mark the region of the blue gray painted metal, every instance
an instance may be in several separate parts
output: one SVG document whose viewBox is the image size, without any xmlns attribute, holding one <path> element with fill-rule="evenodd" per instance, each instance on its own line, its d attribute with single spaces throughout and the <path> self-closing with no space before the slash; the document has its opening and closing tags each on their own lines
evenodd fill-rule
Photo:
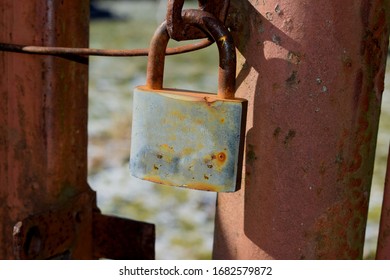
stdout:
<svg viewBox="0 0 390 280">
<path fill-rule="evenodd" d="M 222 99 L 216 95 L 164 89 L 160 90 L 151 90 L 144 86 L 134 89 L 134 101 L 131 146 L 130 168 L 132 176 L 160 184 L 220 192 L 232 192 L 238 189 L 241 181 L 242 163 L 243 135 L 246 118 L 247 101 L 243 99 Z"/>
</svg>

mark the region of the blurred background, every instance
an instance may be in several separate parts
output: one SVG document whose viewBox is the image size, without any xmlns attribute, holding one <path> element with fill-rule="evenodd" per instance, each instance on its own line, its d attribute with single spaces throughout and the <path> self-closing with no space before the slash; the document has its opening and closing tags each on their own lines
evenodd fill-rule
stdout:
<svg viewBox="0 0 390 280">
<path fill-rule="evenodd" d="M 216 193 L 214 193 L 153 185 L 131 177 L 128 168 L 130 144 L 132 104 L 132 90 L 137 86 L 145 83 L 147 57 L 118 58 L 102 57 L 90 57 L 89 92 L 89 145 L 88 149 L 89 173 L 89 182 L 92 188 L 97 191 L 98 205 L 103 213 L 156 224 L 156 259 L 210 259 L 212 250 Z M 90 48 L 131 49 L 148 47 L 149 41 L 158 25 L 163 21 L 166 11 L 166 0 L 91 0 Z M 218 54 L 215 46 L 187 54 L 166 57 L 164 85 L 180 88 L 216 92 L 217 78 Z M 380 123 L 368 222 L 364 258 L 373 258 L 375 254 L 390 134 L 390 67 L 387 68 L 381 118 Z M 197 1 L 187 1 L 188 7 L 197 7 Z"/>
</svg>

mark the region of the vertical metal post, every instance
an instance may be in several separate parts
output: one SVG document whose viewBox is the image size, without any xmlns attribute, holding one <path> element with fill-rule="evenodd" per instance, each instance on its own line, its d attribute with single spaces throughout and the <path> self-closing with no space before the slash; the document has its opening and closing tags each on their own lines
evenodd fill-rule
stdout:
<svg viewBox="0 0 390 280">
<path fill-rule="evenodd" d="M 238 96 L 249 99 L 247 131 L 245 179 L 241 190 L 234 194 L 218 194 L 215 237 L 213 258 L 218 259 L 358 259 L 362 257 L 364 237 L 375 150 L 388 44 L 390 7 L 389 1 L 381 0 L 279 1 L 274 0 L 254 1 L 232 0 L 229 16 L 229 26 L 233 33 L 239 53 Z"/>
<path fill-rule="evenodd" d="M 102 258 L 125 259 L 154 259 L 155 227 L 150 224 L 102 215 L 96 205 L 95 194 L 89 187 L 87 181 L 87 130 L 88 98 L 88 58 L 73 56 L 50 56 L 0 52 L 0 239 L 0 259 L 91 259 Z M 28 1 L 0 0 L 0 42 L 12 44 L 71 47 L 87 47 L 89 38 L 89 1 L 54 1 L 50 0 Z"/>
<path fill-rule="evenodd" d="M 80 236 L 77 240 L 83 240 L 73 245 L 72 252 L 52 252 L 60 258 L 92 259 L 92 208 L 94 197 L 87 184 L 87 109 L 88 63 L 87 59 L 31 55 L 0 52 L 0 173 L 0 259 L 12 259 L 17 254 L 27 256 L 57 257 L 55 256 L 42 256 L 44 232 L 37 228 L 27 229 L 26 235 L 30 248 L 22 248 L 22 252 L 15 252 L 13 231 L 21 231 L 25 225 L 16 224 L 30 215 L 62 206 L 78 195 L 83 194 L 82 200 L 86 208 L 80 208 L 80 213 L 74 213 L 80 224 L 78 228 Z M 0 41 L 18 44 L 73 47 L 87 47 L 89 38 L 89 1 L 62 1 L 40 0 L 36 1 L 22 0 L 18 1 L 8 0 L 0 0 Z"/>
<path fill-rule="evenodd" d="M 376 259 L 385 260 L 390 260 L 390 157 L 388 156 L 387 168 L 386 175 L 384 191 L 382 208 L 381 213 L 380 225 L 379 230 L 378 243 L 376 255 Z M 390 144 L 389 146 L 389 156 L 390 154 Z"/>
</svg>

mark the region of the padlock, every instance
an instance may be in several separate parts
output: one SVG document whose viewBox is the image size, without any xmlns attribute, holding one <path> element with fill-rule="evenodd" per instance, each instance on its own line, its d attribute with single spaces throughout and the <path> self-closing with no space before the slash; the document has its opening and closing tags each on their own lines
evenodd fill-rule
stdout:
<svg viewBox="0 0 390 280">
<path fill-rule="evenodd" d="M 247 105 L 247 100 L 234 97 L 235 89 L 236 60 L 234 43 L 229 31 L 217 20 L 205 12 L 195 11 L 183 16 L 186 22 L 198 27 L 211 36 L 217 44 L 220 56 L 218 94 L 163 88 L 163 76 L 165 56 L 165 52 L 169 39 L 165 22 L 159 27 L 152 38 L 148 59 L 146 85 L 136 87 L 134 91 L 130 165 L 131 174 L 138 178 L 165 185 L 220 192 L 233 192 L 239 189 L 241 182 L 242 164 Z"/>
</svg>

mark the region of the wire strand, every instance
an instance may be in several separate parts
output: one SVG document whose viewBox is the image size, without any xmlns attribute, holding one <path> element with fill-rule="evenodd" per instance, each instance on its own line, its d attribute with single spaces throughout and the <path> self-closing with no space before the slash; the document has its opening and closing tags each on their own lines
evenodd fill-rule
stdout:
<svg viewBox="0 0 390 280">
<path fill-rule="evenodd" d="M 33 54 L 50 55 L 68 55 L 91 56 L 101 56 L 124 57 L 147 56 L 149 52 L 149 48 L 139 49 L 120 50 L 116 49 L 103 49 L 81 48 L 59 47 L 38 46 L 24 45 L 14 44 L 0 43 L 0 51 L 5 51 L 12 52 Z M 213 44 L 213 40 L 205 39 L 195 43 L 177 47 L 169 48 L 166 49 L 166 55 L 173 55 L 186 53 L 202 49 L 207 47 Z"/>
</svg>

